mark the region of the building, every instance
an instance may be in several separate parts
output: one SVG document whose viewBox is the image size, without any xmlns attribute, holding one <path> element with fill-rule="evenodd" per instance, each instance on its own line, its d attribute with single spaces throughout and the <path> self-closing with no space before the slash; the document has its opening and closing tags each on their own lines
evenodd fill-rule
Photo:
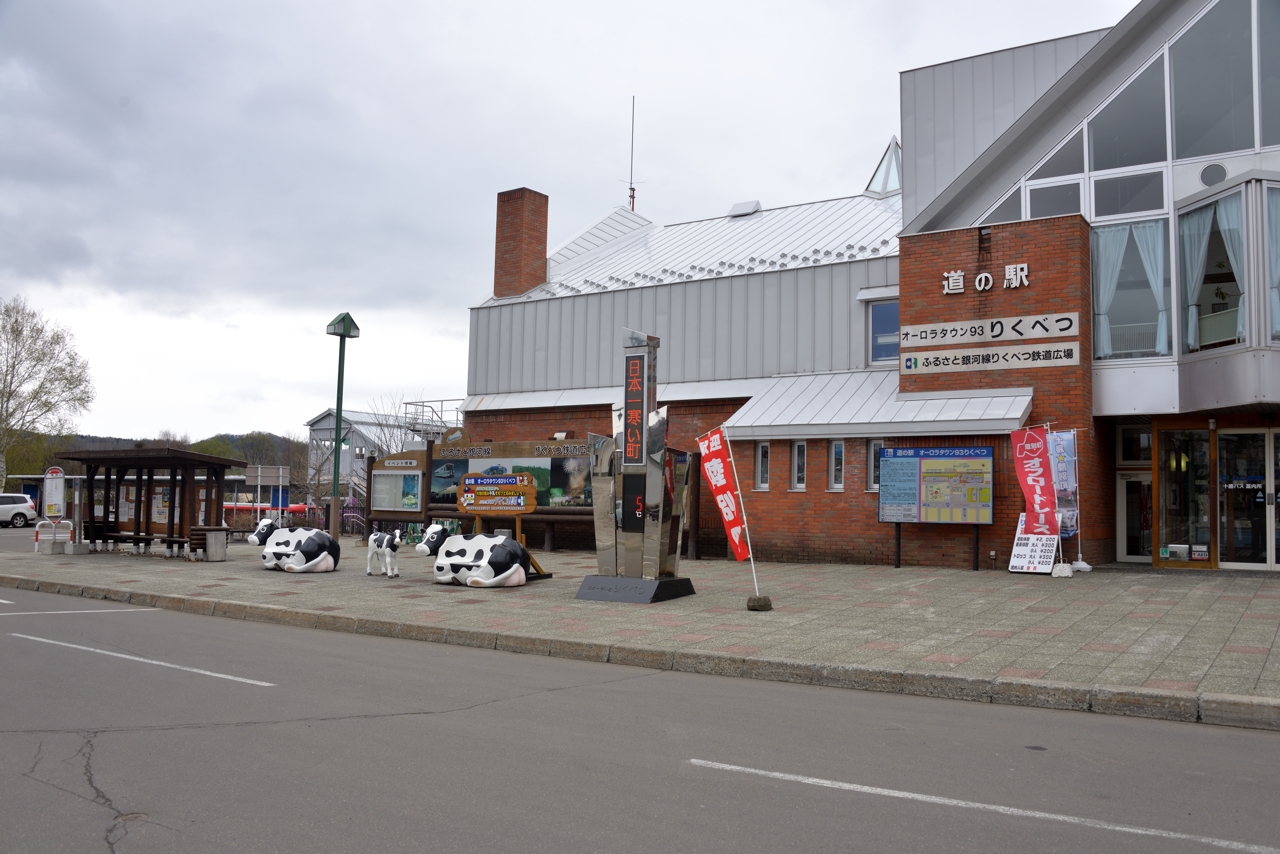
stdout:
<svg viewBox="0 0 1280 854">
<path fill-rule="evenodd" d="M 494 298 L 472 310 L 466 423 L 471 440 L 544 439 L 561 430 L 608 433 L 610 407 L 620 399 L 622 327 L 660 336 L 659 399 L 671 407 L 671 445 L 691 447 L 693 437 L 723 422 L 733 443 L 759 556 L 880 563 L 893 558 L 895 526 L 877 521 L 880 448 L 991 446 L 995 461 L 993 525 L 903 524 L 901 554 L 907 563 L 967 565 L 973 553 L 1005 562 L 1023 500 L 1013 473 L 1009 429 L 1037 424 L 1078 431 L 1083 552 L 1088 562 L 1133 561 L 1168 567 L 1276 569 L 1279 556 L 1275 501 L 1280 459 L 1280 57 L 1264 48 L 1280 36 L 1280 4 L 1270 0 L 1143 0 L 1114 27 L 908 71 L 901 74 L 902 142 L 892 141 L 864 193 L 773 210 L 748 202 L 715 219 L 659 227 L 626 209 L 615 210 L 554 251 L 546 252 L 547 197 L 524 188 L 499 195 Z M 724 538 L 708 506 L 698 540 L 708 553 Z"/>
</svg>

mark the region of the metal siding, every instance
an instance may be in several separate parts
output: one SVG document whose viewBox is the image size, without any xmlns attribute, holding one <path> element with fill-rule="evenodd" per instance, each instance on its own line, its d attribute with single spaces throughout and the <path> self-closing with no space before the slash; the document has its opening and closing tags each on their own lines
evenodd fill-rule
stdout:
<svg viewBox="0 0 1280 854">
<path fill-rule="evenodd" d="M 995 86 L 993 58 L 990 54 L 974 58 L 971 65 L 973 82 L 972 111 L 973 145 L 973 153 L 974 159 L 992 144 L 996 138 L 995 125 Z"/>
<path fill-rule="evenodd" d="M 772 375 L 780 372 L 781 334 L 781 297 L 783 272 L 772 272 L 765 275 L 763 290 L 764 314 L 762 320 L 763 325 L 762 370 L 763 375 Z"/>
<path fill-rule="evenodd" d="M 770 276 L 777 276 L 775 272 L 749 275 L 745 304 L 746 308 L 747 322 L 742 328 L 745 333 L 742 335 L 747 354 L 746 365 L 747 377 L 764 376 L 765 320 L 765 281 Z"/>
<path fill-rule="evenodd" d="M 796 370 L 800 372 L 810 372 L 814 370 L 814 346 L 815 330 L 817 322 L 815 310 L 815 271 L 811 268 L 803 268 L 797 271 L 796 330 Z"/>
<path fill-rule="evenodd" d="M 731 378 L 730 357 L 730 341 L 732 337 L 732 315 L 733 279 L 719 279 L 714 282 L 715 325 L 715 350 L 713 376 L 702 378 L 721 380 Z"/>
<path fill-rule="evenodd" d="M 955 104 L 953 88 L 953 67 L 949 64 L 935 68 L 934 83 L 934 137 L 935 141 L 934 164 L 934 196 L 942 192 L 950 182 L 956 173 L 956 163 L 954 137 L 955 131 Z"/>
<path fill-rule="evenodd" d="M 499 311 L 498 370 L 497 392 L 508 392 L 512 390 L 512 380 L 510 368 L 512 360 L 511 343 L 512 313 L 512 306 L 501 306 Z"/>
<path fill-rule="evenodd" d="M 954 159 L 952 168 L 961 163 L 967 164 L 973 161 L 979 152 L 975 149 L 974 126 L 974 60 L 965 60 L 954 64 L 953 71 L 953 143 Z"/>
<path fill-rule="evenodd" d="M 912 157 L 917 189 L 916 205 L 921 209 L 936 196 L 935 188 L 937 184 L 935 151 L 936 127 L 934 100 L 933 69 L 917 71 L 916 82 L 917 101 L 916 108 L 916 124 L 921 148 Z"/>
<path fill-rule="evenodd" d="M 701 282 L 692 282 L 685 285 L 685 302 L 686 310 L 685 333 L 685 352 L 683 362 L 683 381 L 690 382 L 699 380 L 700 349 L 702 345 L 700 336 L 701 328 Z"/>
<path fill-rule="evenodd" d="M 684 292 L 686 285 L 679 283 L 660 287 L 669 295 L 669 342 L 664 338 L 663 347 L 667 349 L 668 377 L 671 382 L 681 382 L 685 380 L 684 366 L 687 341 L 685 333 L 686 311 Z"/>
<path fill-rule="evenodd" d="M 832 370 L 832 333 L 835 322 L 832 282 L 832 268 L 825 267 L 814 270 L 814 284 L 812 314 L 813 331 L 812 344 L 812 364 L 814 370 L 825 371 Z"/>
<path fill-rule="evenodd" d="M 909 222 L 915 218 L 922 206 L 917 203 L 915 175 L 915 164 L 909 159 L 915 157 L 921 149 L 922 141 L 916 129 L 916 72 L 908 72 L 900 73 L 900 124 L 903 172 L 902 177 L 902 195 L 904 222 Z"/>
<path fill-rule="evenodd" d="M 749 377 L 748 356 L 748 308 L 750 300 L 749 291 L 750 285 L 755 276 L 735 276 L 732 295 L 730 330 L 730 364 L 729 377 L 734 380 Z"/>
<path fill-rule="evenodd" d="M 781 280 L 779 314 L 779 373 L 796 373 L 796 312 L 797 296 L 796 271 L 788 270 L 781 273 Z"/>
<path fill-rule="evenodd" d="M 472 308 L 469 313 L 468 367 L 467 392 L 469 396 L 476 394 L 479 386 L 478 380 L 479 372 L 483 367 L 480 357 L 479 338 L 480 319 L 484 310 Z"/>
<path fill-rule="evenodd" d="M 832 268 L 832 319 L 831 370 L 847 370 L 853 367 L 851 358 L 850 304 L 853 300 L 853 288 L 851 282 L 851 264 L 837 265 Z"/>
<path fill-rule="evenodd" d="M 694 377 L 696 381 L 705 381 L 714 379 L 716 322 L 715 313 L 715 283 L 711 281 L 701 281 L 697 286 L 699 311 L 698 338 L 698 359 Z"/>
<path fill-rule="evenodd" d="M 661 339 L 662 345 L 666 352 L 664 357 L 660 362 L 659 378 L 665 377 L 667 382 L 671 381 L 675 359 L 673 355 L 673 347 L 674 341 L 671 335 L 671 289 L 667 287 L 652 288 L 654 295 L 654 324 L 655 334 Z"/>
</svg>

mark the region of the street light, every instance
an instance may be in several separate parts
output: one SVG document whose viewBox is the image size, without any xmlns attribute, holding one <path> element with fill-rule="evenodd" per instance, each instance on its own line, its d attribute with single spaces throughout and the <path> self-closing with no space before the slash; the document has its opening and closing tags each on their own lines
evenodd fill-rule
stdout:
<svg viewBox="0 0 1280 854">
<path fill-rule="evenodd" d="M 326 333 L 340 338 L 334 438 L 334 465 L 330 511 L 330 533 L 336 541 L 340 535 L 341 513 L 339 487 L 341 464 L 342 436 L 342 407 L 345 348 L 346 338 L 359 338 L 359 328 L 349 313 L 344 312 L 336 317 L 326 328 Z"/>
</svg>

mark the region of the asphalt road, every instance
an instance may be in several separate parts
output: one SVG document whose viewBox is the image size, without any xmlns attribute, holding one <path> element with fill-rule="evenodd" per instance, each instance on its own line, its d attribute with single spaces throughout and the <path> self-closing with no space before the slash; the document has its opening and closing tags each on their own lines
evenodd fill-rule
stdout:
<svg viewBox="0 0 1280 854">
<path fill-rule="evenodd" d="M 1280 847 L 1280 733 L 995 706 L 667 672 L 227 620 L 14 590 L 0 592 L 0 852 L 137 852 L 664 851 L 1125 852 L 1270 851 Z"/>
<path fill-rule="evenodd" d="M 26 528 L 19 529 L 9 528 L 0 528 L 0 552 L 11 552 L 15 551 L 30 552 L 34 550 L 34 523 L 30 523 Z"/>
</svg>

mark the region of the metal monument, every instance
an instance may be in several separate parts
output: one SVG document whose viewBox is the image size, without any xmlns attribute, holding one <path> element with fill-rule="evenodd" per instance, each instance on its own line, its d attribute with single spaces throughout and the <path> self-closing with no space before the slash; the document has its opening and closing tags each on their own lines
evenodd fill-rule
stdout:
<svg viewBox="0 0 1280 854">
<path fill-rule="evenodd" d="M 585 577 L 576 598 L 631 602 L 655 602 L 695 593 L 690 579 L 678 577 L 690 454 L 667 446 L 667 409 L 657 407 L 657 354 L 659 338 L 624 329 L 623 402 L 612 409 L 613 436 L 588 433 L 598 568 L 598 575 Z"/>
</svg>

